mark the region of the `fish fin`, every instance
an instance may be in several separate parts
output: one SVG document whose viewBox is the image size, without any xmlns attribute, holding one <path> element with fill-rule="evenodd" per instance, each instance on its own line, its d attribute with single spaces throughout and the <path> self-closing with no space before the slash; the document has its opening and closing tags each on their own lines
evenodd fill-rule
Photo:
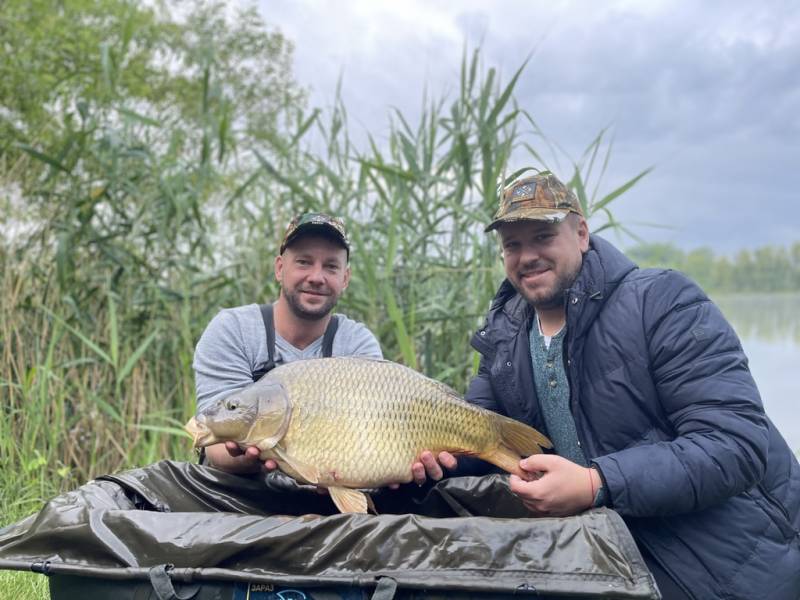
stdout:
<svg viewBox="0 0 800 600">
<path fill-rule="evenodd" d="M 304 463 L 290 456 L 284 449 L 279 446 L 275 446 L 270 450 L 278 457 L 279 461 L 283 461 L 290 470 L 295 472 L 288 474 L 292 475 L 296 474 L 308 483 L 314 485 L 318 485 L 320 481 L 320 474 L 319 469 L 315 466 Z"/>
<path fill-rule="evenodd" d="M 514 451 L 502 445 L 488 452 L 479 454 L 478 457 L 482 459 L 524 479 L 528 479 L 529 476 L 520 468 L 519 464 L 521 457 Z"/>
<path fill-rule="evenodd" d="M 496 423 L 499 427 L 501 442 L 506 447 L 520 455 L 525 457 L 542 452 L 542 448 L 552 448 L 552 443 L 548 438 L 535 429 L 521 422 L 500 415 L 496 415 Z"/>
<path fill-rule="evenodd" d="M 372 498 L 370 495 L 365 493 L 366 498 L 367 500 L 368 508 L 369 512 L 375 515 L 379 514 Z"/>
<path fill-rule="evenodd" d="M 533 428 L 525 424 L 501 415 L 495 415 L 494 419 L 499 431 L 500 443 L 490 451 L 478 454 L 480 458 L 524 479 L 528 479 L 529 475 L 518 466 L 521 458 L 542 452 L 542 447 L 551 448 L 552 444 L 548 438 Z"/>
<path fill-rule="evenodd" d="M 341 513 L 362 513 L 366 514 L 371 501 L 366 494 L 358 490 L 335 486 L 327 488 L 334 503 Z"/>
</svg>

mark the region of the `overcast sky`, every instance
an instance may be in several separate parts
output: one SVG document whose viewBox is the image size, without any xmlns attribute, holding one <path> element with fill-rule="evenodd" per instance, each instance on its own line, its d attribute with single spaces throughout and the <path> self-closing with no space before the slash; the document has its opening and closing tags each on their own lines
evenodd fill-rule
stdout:
<svg viewBox="0 0 800 600">
<path fill-rule="evenodd" d="M 632 226 L 640 236 L 692 248 L 708 245 L 718 252 L 733 253 L 737 248 L 800 242 L 800 1 L 591 1 L 517 0 L 501 1 L 258 0 L 265 19 L 295 42 L 295 72 L 299 82 L 310 89 L 312 106 L 330 107 L 339 75 L 343 76 L 343 94 L 353 129 L 364 129 L 378 135 L 386 131 L 391 106 L 412 119 L 418 114 L 424 88 L 437 98 L 455 92 L 463 48 L 481 44 L 484 68 L 496 67 L 507 81 L 532 50 L 536 52 L 517 85 L 516 98 L 548 135 L 576 158 L 601 128 L 612 124 L 616 141 L 604 187 L 607 191 L 653 164 L 656 169 L 614 206 L 617 218 Z M 653 229 L 636 223 L 668 224 L 672 229 Z"/>
</svg>

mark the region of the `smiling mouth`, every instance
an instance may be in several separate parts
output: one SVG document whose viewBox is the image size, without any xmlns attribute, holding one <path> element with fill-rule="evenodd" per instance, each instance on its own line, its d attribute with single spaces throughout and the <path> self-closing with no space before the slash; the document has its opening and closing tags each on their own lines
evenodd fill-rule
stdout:
<svg viewBox="0 0 800 600">
<path fill-rule="evenodd" d="M 535 278 L 551 270 L 549 269 L 543 269 L 541 270 L 531 271 L 527 271 L 520 274 L 520 278 L 524 280 L 524 279 Z"/>
</svg>

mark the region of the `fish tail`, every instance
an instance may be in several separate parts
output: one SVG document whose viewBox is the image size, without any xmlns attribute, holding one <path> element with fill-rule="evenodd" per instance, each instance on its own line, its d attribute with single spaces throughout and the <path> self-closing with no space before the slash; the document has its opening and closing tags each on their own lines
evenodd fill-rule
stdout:
<svg viewBox="0 0 800 600">
<path fill-rule="evenodd" d="M 517 475 L 522 478 L 527 479 L 528 477 L 522 470 L 519 465 L 521 457 L 516 453 L 502 444 L 492 450 L 478 455 L 478 457 L 506 471 Z"/>
<path fill-rule="evenodd" d="M 519 463 L 521 458 L 542 452 L 542 448 L 551 448 L 552 444 L 548 438 L 533 428 L 525 424 L 501 415 L 493 415 L 494 421 L 499 433 L 499 444 L 491 450 L 480 455 L 482 459 L 527 480 L 530 475 L 521 470 Z"/>
<path fill-rule="evenodd" d="M 552 448 L 552 443 L 548 438 L 532 427 L 520 422 L 498 414 L 495 419 L 499 429 L 501 444 L 507 447 L 518 454 L 525 457 L 542 452 L 542 448 Z"/>
</svg>

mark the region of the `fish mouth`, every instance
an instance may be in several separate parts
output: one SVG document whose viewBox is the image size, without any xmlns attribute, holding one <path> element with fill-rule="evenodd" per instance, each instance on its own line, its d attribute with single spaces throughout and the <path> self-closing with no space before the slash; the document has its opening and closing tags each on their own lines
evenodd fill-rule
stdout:
<svg viewBox="0 0 800 600">
<path fill-rule="evenodd" d="M 199 448 L 213 444 L 217 441 L 213 433 L 204 422 L 203 414 L 198 417 L 193 417 L 188 421 L 184 427 L 184 429 L 193 439 L 193 447 Z"/>
</svg>

